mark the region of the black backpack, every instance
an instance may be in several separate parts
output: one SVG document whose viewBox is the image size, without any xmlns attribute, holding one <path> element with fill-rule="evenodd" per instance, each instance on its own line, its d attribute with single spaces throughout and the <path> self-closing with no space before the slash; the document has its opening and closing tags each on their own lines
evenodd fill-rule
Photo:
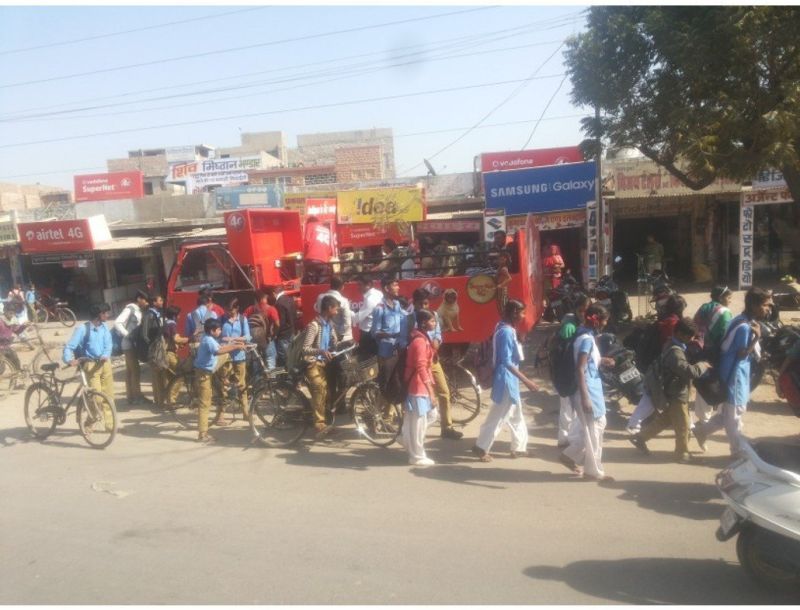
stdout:
<svg viewBox="0 0 800 610">
<path fill-rule="evenodd" d="M 637 366 L 640 371 L 646 371 L 649 367 L 661 354 L 661 342 L 659 334 L 658 322 L 653 322 L 644 330 L 635 349 Z"/>
<path fill-rule="evenodd" d="M 587 333 L 576 334 L 569 339 L 563 339 L 557 333 L 553 339 L 549 351 L 551 381 L 559 396 L 568 397 L 574 394 L 578 389 L 574 351 L 575 341 Z"/>
<path fill-rule="evenodd" d="M 386 386 L 382 388 L 384 397 L 390 404 L 402 404 L 405 400 L 407 396 L 408 382 L 405 378 L 407 354 L 407 347 L 398 348 L 397 357 L 393 370 L 389 372 L 387 377 Z"/>
<path fill-rule="evenodd" d="M 161 333 L 163 326 L 162 319 L 151 311 L 147 310 L 143 315 L 141 324 L 131 331 L 129 338 L 134 348 L 137 358 L 140 363 L 147 363 L 150 359 L 150 346 L 153 340 Z"/>
</svg>

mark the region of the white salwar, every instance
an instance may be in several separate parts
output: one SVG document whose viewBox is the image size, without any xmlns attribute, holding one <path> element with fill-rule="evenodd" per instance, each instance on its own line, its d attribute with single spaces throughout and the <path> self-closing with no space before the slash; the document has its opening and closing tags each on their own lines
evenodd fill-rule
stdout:
<svg viewBox="0 0 800 610">
<path fill-rule="evenodd" d="M 419 461 L 427 459 L 424 445 L 428 424 L 428 415 L 430 411 L 430 401 L 425 397 L 409 396 L 407 399 L 407 405 L 404 411 L 404 415 L 401 433 L 401 443 L 408 453 L 409 459 L 409 463 L 415 463 Z M 413 404 L 412 408 L 408 408 L 408 403 Z M 424 404 L 418 404 L 418 401 Z"/>
<path fill-rule="evenodd" d="M 584 476 L 599 478 L 605 476 L 602 464 L 602 454 L 603 436 L 606 425 L 606 417 L 595 418 L 583 412 L 579 390 L 571 398 L 574 411 L 577 417 L 577 424 L 575 428 L 580 432 L 570 436 L 570 444 L 562 453 L 578 465 L 583 465 Z"/>
<path fill-rule="evenodd" d="M 512 402 L 507 391 L 501 404 L 493 402 L 489 412 L 480 429 L 475 445 L 488 454 L 504 424 L 508 425 L 512 437 L 511 446 L 511 451 L 518 452 L 526 451 L 528 440 L 528 430 L 523 414 L 521 405 Z"/>
<path fill-rule="evenodd" d="M 708 422 L 716 409 L 716 405 L 710 405 L 705 401 L 700 392 L 696 392 L 694 404 L 694 413 L 700 423 Z"/>
<path fill-rule="evenodd" d="M 724 402 L 721 409 L 716 412 L 707 422 L 697 424 L 695 429 L 706 437 L 724 428 L 728 438 L 731 455 L 736 455 L 741 448 L 742 443 L 744 439 L 743 432 L 743 416 L 746 411 L 746 405 L 739 406 Z"/>
<path fill-rule="evenodd" d="M 642 396 L 633 413 L 628 420 L 626 427 L 627 427 L 629 431 L 638 432 L 641 427 L 641 423 L 655 412 L 655 408 L 648 393 L 645 391 Z"/>
<path fill-rule="evenodd" d="M 572 428 L 576 425 L 576 417 L 570 401 L 570 397 L 559 396 L 560 405 L 559 410 L 558 426 L 557 441 L 559 446 L 564 446 L 568 444 Z"/>
</svg>

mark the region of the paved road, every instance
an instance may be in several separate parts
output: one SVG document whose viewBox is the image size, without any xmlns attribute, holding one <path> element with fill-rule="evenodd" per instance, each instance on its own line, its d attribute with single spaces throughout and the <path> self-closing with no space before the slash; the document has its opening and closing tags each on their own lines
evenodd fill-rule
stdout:
<svg viewBox="0 0 800 610">
<path fill-rule="evenodd" d="M 510 460 L 508 436 L 500 436 L 493 463 L 478 463 L 468 454 L 481 418 L 467 428 L 465 441 L 440 441 L 434 428 L 427 444 L 438 465 L 427 469 L 410 468 L 400 448 L 376 449 L 355 436 L 349 423 L 329 441 L 283 451 L 250 446 L 244 426 L 219 431 L 217 446 L 200 446 L 167 417 L 144 410 L 121 410 L 123 432 L 109 449 L 97 452 L 84 445 L 73 419 L 45 444 L 30 440 L 23 420 L 21 393 L 0 403 L 0 556 L 0 603 L 352 603 L 574 603 L 773 603 L 780 600 L 750 584 L 736 561 L 733 542 L 719 543 L 713 536 L 723 507 L 713 484 L 714 474 L 728 462 L 725 437 L 715 437 L 698 465 L 670 464 L 671 437 L 652 442 L 653 457 L 643 458 L 628 444 L 620 415 L 610 415 L 604 462 L 617 482 L 603 486 L 574 479 L 558 462 L 554 439 L 557 401 L 547 393 L 527 395 L 526 413 L 531 431 L 532 458 Z M 800 425 L 770 388 L 761 388 L 747 420 L 750 435 L 797 435 Z"/>
</svg>

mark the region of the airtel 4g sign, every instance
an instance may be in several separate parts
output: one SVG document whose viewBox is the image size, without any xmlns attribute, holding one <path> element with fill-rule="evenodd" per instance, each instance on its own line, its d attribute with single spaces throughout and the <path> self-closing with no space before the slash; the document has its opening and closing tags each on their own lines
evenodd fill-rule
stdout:
<svg viewBox="0 0 800 610">
<path fill-rule="evenodd" d="M 111 237 L 103 215 L 83 219 L 60 221 L 22 223 L 18 225 L 21 250 L 25 253 L 79 252 L 94 249 L 97 244 L 110 241 Z"/>
</svg>

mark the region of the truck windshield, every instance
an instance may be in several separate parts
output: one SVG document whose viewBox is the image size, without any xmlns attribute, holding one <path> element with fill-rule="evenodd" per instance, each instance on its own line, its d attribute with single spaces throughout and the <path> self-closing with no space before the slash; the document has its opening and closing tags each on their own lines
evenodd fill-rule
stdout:
<svg viewBox="0 0 800 610">
<path fill-rule="evenodd" d="M 175 286 L 175 290 L 188 291 L 196 291 L 203 287 L 209 287 L 215 290 L 227 290 L 246 287 L 249 283 L 236 266 L 225 248 L 219 247 L 190 249 L 182 262 Z"/>
</svg>

